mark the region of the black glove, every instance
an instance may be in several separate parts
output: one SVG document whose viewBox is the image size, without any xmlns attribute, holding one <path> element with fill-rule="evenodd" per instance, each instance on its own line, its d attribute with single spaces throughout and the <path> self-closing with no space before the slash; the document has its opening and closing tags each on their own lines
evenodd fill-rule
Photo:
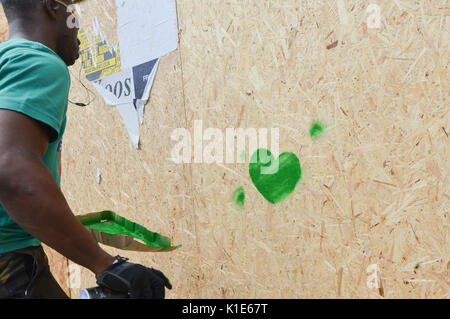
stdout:
<svg viewBox="0 0 450 319">
<path fill-rule="evenodd" d="M 102 273 L 96 277 L 98 285 L 117 292 L 127 293 L 131 299 L 164 299 L 165 295 L 165 287 L 172 290 L 172 285 L 165 275 L 160 271 L 152 268 L 148 268 L 141 265 L 127 262 L 127 258 L 116 256 L 116 261 Z"/>
</svg>

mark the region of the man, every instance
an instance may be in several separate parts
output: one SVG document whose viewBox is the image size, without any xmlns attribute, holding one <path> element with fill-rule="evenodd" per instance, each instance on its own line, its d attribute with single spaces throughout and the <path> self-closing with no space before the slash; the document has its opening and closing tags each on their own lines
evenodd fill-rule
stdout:
<svg viewBox="0 0 450 319">
<path fill-rule="evenodd" d="M 41 246 L 43 242 L 74 262 L 89 269 L 96 275 L 97 283 L 114 291 L 125 292 L 132 298 L 165 298 L 165 287 L 171 289 L 171 283 L 160 271 L 131 263 L 118 256 L 114 257 L 103 251 L 87 230 L 76 218 L 69 207 L 59 187 L 60 178 L 58 153 L 65 129 L 70 78 L 67 66 L 73 65 L 79 56 L 78 29 L 66 24 L 71 17 L 68 8 L 73 2 L 69 0 L 2 0 L 10 31 L 9 40 L 0 44 L 0 298 L 68 298 L 50 273 L 47 258 Z"/>
</svg>

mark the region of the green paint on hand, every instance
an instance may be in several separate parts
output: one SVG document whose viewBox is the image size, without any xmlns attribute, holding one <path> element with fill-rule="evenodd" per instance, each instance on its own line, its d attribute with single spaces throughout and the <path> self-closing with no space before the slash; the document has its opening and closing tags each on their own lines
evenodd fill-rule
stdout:
<svg viewBox="0 0 450 319">
<path fill-rule="evenodd" d="M 252 156 L 250 161 L 249 172 L 251 178 L 255 186 L 267 201 L 273 204 L 280 202 L 293 192 L 298 182 L 300 181 L 302 173 L 300 162 L 295 154 L 287 152 L 282 153 L 276 160 L 268 149 L 258 149 Z M 263 170 L 265 167 L 266 171 L 269 167 L 277 167 L 278 164 L 278 169 L 269 174 Z"/>
<path fill-rule="evenodd" d="M 241 186 L 234 191 L 233 196 L 233 200 L 236 205 L 240 207 L 242 207 L 244 206 L 245 196 L 244 188 L 245 187 Z"/>
<path fill-rule="evenodd" d="M 313 138 L 317 138 L 324 133 L 325 129 L 324 125 L 321 123 L 316 121 L 314 122 L 313 122 L 310 128 L 310 130 L 309 132 L 311 137 Z"/>
</svg>

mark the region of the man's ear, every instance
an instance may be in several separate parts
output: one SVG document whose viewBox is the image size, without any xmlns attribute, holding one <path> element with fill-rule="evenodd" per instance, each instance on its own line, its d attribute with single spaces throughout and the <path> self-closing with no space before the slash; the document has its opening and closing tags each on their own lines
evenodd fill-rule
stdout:
<svg viewBox="0 0 450 319">
<path fill-rule="evenodd" d="M 45 10 L 49 15 L 52 19 L 56 19 L 57 15 L 57 11 L 59 8 L 60 4 L 57 2 L 53 0 L 41 0 L 43 1 L 43 5 Z"/>
</svg>

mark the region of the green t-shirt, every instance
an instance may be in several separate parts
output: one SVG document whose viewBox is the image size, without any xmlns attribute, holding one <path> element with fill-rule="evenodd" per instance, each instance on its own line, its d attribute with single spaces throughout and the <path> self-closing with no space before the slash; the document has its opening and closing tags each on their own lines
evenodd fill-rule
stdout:
<svg viewBox="0 0 450 319">
<path fill-rule="evenodd" d="M 68 96 L 70 85 L 70 76 L 66 64 L 55 52 L 41 43 L 29 41 L 24 39 L 12 39 L 0 44 L 0 109 L 7 109 L 16 111 L 24 114 L 51 127 L 53 130 L 49 145 L 43 161 L 53 175 L 59 186 L 60 183 L 60 164 L 61 142 L 66 127 L 66 115 L 68 103 Z M 0 204 L 0 254 L 7 252 L 32 246 L 39 246 L 41 242 L 29 234 L 11 219 Z"/>
</svg>

